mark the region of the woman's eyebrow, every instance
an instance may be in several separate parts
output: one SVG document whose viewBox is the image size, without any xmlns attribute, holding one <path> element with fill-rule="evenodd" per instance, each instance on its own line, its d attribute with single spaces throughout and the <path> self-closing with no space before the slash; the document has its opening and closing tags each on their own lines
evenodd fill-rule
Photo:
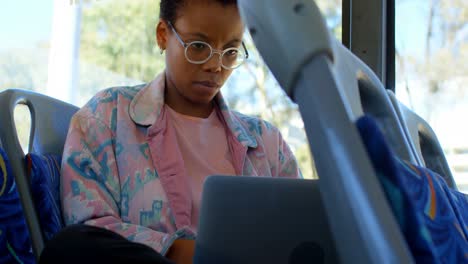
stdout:
<svg viewBox="0 0 468 264">
<path fill-rule="evenodd" d="M 236 38 L 232 40 L 227 43 L 227 45 L 240 43 L 243 41 L 240 39 Z"/>
<path fill-rule="evenodd" d="M 193 37 L 199 38 L 206 41 L 210 39 L 206 34 L 199 32 L 192 32 L 190 33 L 186 33 L 186 35 Z M 242 42 L 242 40 L 238 38 L 234 38 L 226 44 L 226 46 L 229 45 L 240 43 Z"/>
<path fill-rule="evenodd" d="M 198 32 L 193 32 L 195 33 L 188 33 L 186 34 L 194 37 L 196 37 L 206 40 L 210 39 L 208 37 L 208 36 L 202 33 Z"/>
<path fill-rule="evenodd" d="M 240 46 L 241 41 L 242 42 L 241 40 L 236 38 L 237 39 L 234 39 L 230 41 L 223 46 L 224 50 L 226 48 L 228 48 L 236 46 Z"/>
</svg>

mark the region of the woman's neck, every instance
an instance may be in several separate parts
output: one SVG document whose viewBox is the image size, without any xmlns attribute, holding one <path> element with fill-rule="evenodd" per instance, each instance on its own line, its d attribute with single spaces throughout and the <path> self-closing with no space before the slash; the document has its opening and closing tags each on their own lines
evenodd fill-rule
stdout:
<svg viewBox="0 0 468 264">
<path fill-rule="evenodd" d="M 167 86 L 167 82 L 166 81 L 165 98 L 165 103 L 175 111 L 181 114 L 195 117 L 206 118 L 212 113 L 214 106 L 213 101 L 205 104 L 195 103 L 181 95 L 175 87 L 171 87 Z"/>
<path fill-rule="evenodd" d="M 212 112 L 214 107 L 212 102 L 211 104 L 205 105 L 193 104 L 192 102 L 188 101 L 181 104 L 180 101 L 178 102 L 171 101 L 169 96 L 166 97 L 165 103 L 175 111 L 181 114 L 196 117 L 202 118 L 206 118 L 209 117 Z"/>
</svg>

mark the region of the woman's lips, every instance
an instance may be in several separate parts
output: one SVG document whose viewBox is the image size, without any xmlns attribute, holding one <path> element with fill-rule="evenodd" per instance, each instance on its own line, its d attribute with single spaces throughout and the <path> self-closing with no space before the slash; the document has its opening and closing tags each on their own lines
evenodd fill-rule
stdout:
<svg viewBox="0 0 468 264">
<path fill-rule="evenodd" d="M 197 85 L 213 89 L 219 88 L 221 86 L 217 83 L 212 81 L 201 81 L 199 82 L 194 82 L 195 85 Z"/>
</svg>

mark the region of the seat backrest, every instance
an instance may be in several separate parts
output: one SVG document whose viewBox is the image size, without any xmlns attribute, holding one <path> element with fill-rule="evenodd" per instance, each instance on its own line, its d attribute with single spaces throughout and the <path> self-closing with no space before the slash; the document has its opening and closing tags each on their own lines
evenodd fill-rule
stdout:
<svg viewBox="0 0 468 264">
<path fill-rule="evenodd" d="M 401 122 L 405 127 L 405 134 L 412 147 L 414 153 L 417 158 L 417 164 L 426 167 L 442 176 L 450 188 L 457 189 L 456 184 L 442 148 L 435 133 L 430 126 L 425 120 L 403 104 L 399 102 L 392 91 L 388 91 L 388 95 L 398 115 Z"/>
<path fill-rule="evenodd" d="M 24 160 L 25 155 L 19 142 L 16 128 L 14 120 L 14 109 L 19 103 L 27 106 L 31 114 L 31 127 L 28 150 L 33 153 L 42 154 L 53 154 L 62 155 L 64 143 L 67 135 L 70 120 L 72 116 L 78 109 L 78 107 L 38 93 L 30 91 L 18 89 L 9 89 L 0 93 L 0 104 L 1 108 L 0 115 L 0 141 L 10 160 L 27 222 L 31 237 L 34 252 L 37 258 L 43 248 L 44 242 L 37 213 L 32 198 Z"/>
<path fill-rule="evenodd" d="M 468 259 L 468 244 L 466 238 L 468 234 L 467 224 L 468 218 L 468 196 L 449 188 L 444 179 L 436 173 L 424 167 L 418 166 L 398 159 L 390 149 L 384 137 L 379 128 L 372 118 L 365 116 L 358 120 L 357 125 L 372 161 L 392 207 L 394 213 L 397 217 L 401 229 L 409 245 L 416 263 L 465 263 Z"/>
<path fill-rule="evenodd" d="M 363 93 L 374 84 L 381 84 L 371 71 L 332 37 L 318 8 L 313 1 L 301 1 L 265 0 L 261 1 L 239 0 L 241 13 L 249 29 L 253 39 L 263 58 L 282 87 L 293 100 L 298 103 L 318 173 L 320 190 L 341 262 L 370 263 L 413 263 L 412 257 L 387 200 L 354 122 L 363 114 L 359 103 L 351 98 L 359 98 L 359 83 L 363 88 Z M 386 129 L 391 136 L 395 136 L 393 144 L 401 144 L 401 148 L 406 150 L 406 156 L 411 154 L 401 130 Z M 381 125 L 398 124 L 394 114 L 391 118 L 385 117 Z M 391 105 L 386 98 L 380 91 L 382 102 Z M 364 108 L 375 109 L 370 100 Z M 365 96 L 372 96 L 371 92 Z"/>
<path fill-rule="evenodd" d="M 0 147 L 0 263 L 34 263 L 34 255 L 31 251 L 31 246 L 30 237 L 24 215 L 23 210 L 15 181 L 8 158 L 5 153 Z"/>
<path fill-rule="evenodd" d="M 392 104 L 387 95 L 386 90 L 374 72 L 363 62 L 344 46 L 336 38 L 333 42 L 334 64 L 333 70 L 338 78 L 336 79 L 340 84 L 338 87 L 344 96 L 345 103 L 349 105 L 354 121 L 364 115 L 369 115 L 373 117 L 383 132 L 392 149 L 400 159 L 415 163 L 417 160 L 405 135 L 404 129 Z"/>
</svg>

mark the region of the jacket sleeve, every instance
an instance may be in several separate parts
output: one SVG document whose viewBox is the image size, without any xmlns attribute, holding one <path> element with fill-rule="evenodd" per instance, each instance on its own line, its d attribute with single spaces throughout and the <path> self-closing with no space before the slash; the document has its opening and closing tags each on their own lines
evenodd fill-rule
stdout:
<svg viewBox="0 0 468 264">
<path fill-rule="evenodd" d="M 146 244 L 164 255 L 172 242 L 168 234 L 156 231 L 146 227 L 124 222 L 120 218 L 121 203 L 120 180 L 116 163 L 114 137 L 110 128 L 103 122 L 92 116 L 88 116 L 80 111 L 72 118 L 65 146 L 62 160 L 61 183 L 61 197 L 64 220 L 67 225 L 81 223 L 104 228 L 115 232 L 125 237 L 131 241 Z"/>
<path fill-rule="evenodd" d="M 297 178 L 303 178 L 297 161 L 294 155 L 286 141 L 283 138 L 281 134 L 278 129 L 277 134 L 278 132 L 278 176 L 282 177 Z"/>
<path fill-rule="evenodd" d="M 257 133 L 261 135 L 261 142 L 260 144 L 263 148 L 268 158 L 268 163 L 269 161 L 272 176 L 276 177 L 299 178 L 303 178 L 297 161 L 294 155 L 286 141 L 284 139 L 279 129 L 274 126 L 268 122 L 263 120 L 259 120 L 260 124 L 260 129 L 257 129 Z"/>
</svg>

